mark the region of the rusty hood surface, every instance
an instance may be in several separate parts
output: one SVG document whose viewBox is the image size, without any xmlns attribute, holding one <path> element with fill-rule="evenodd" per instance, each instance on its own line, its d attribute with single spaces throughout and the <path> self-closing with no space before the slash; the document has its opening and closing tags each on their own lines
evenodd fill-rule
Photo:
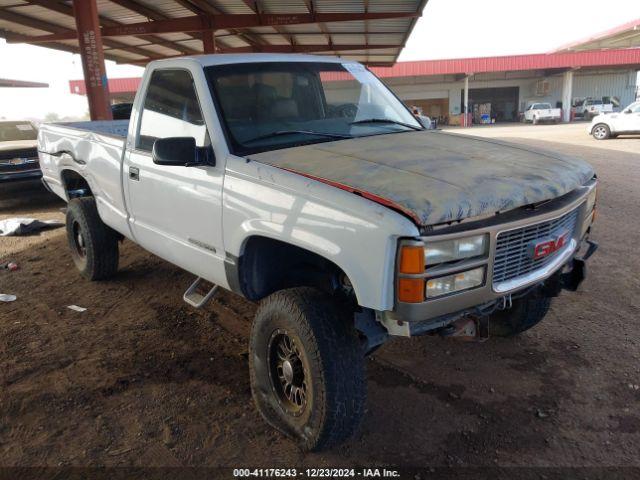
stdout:
<svg viewBox="0 0 640 480">
<path fill-rule="evenodd" d="M 522 206 L 558 197 L 588 182 L 595 175 L 592 167 L 583 161 L 556 153 L 488 139 L 436 131 L 419 131 L 357 138 L 277 150 L 250 155 L 250 159 L 285 169 L 341 187 L 366 194 L 409 215 L 420 225 L 432 225 L 506 211 Z"/>
</svg>

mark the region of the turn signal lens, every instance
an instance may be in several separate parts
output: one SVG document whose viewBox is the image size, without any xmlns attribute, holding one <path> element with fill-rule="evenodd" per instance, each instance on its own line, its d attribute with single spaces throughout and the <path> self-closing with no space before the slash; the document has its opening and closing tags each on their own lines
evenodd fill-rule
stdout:
<svg viewBox="0 0 640 480">
<path fill-rule="evenodd" d="M 398 284 L 398 300 L 407 303 L 418 303 L 424 301 L 424 287 L 425 289 L 424 279 L 418 278 L 400 278 Z"/>
<path fill-rule="evenodd" d="M 400 254 L 400 264 L 399 269 L 400 273 L 409 274 L 420 274 L 424 272 L 425 265 L 424 262 L 425 258 L 424 253 L 424 248 L 421 246 L 402 246 Z"/>
</svg>

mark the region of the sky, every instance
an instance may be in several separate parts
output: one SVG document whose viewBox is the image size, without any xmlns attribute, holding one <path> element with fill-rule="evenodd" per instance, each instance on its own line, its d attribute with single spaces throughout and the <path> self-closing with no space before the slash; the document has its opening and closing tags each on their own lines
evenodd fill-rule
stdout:
<svg viewBox="0 0 640 480">
<path fill-rule="evenodd" d="M 564 44 L 587 37 L 640 17 L 640 0 L 608 0 L 605 4 L 600 0 L 429 0 L 423 14 L 400 57 L 400 61 L 506 55 L 549 52 Z M 82 67 L 79 55 L 27 45 L 9 45 L 0 38 L 0 77 L 49 83 L 50 87 L 32 89 L 0 88 L 0 118 L 23 119 L 42 119 L 53 111 L 61 117 L 83 117 L 88 110 L 86 98 L 69 92 L 69 80 L 82 78 Z M 119 64 L 107 61 L 107 75 L 111 78 L 141 76 L 143 68 Z"/>
</svg>

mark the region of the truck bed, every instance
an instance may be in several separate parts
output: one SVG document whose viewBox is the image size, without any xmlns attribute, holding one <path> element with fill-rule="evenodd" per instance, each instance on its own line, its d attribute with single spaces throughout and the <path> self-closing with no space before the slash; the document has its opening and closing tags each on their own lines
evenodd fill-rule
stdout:
<svg viewBox="0 0 640 480">
<path fill-rule="evenodd" d="M 49 124 L 52 125 L 58 125 L 64 127 L 93 132 L 93 133 L 126 138 L 128 130 L 129 120 L 112 120 L 110 121 L 90 121 L 68 122 L 64 122 Z"/>
<path fill-rule="evenodd" d="M 44 180 L 51 190 L 63 199 L 68 201 L 69 178 L 73 178 L 75 171 L 88 182 L 96 200 L 103 221 L 119 231 L 126 222 L 121 176 L 122 160 L 129 123 L 128 119 L 115 121 L 91 121 L 43 124 L 39 129 L 38 140 L 38 151 Z"/>
</svg>

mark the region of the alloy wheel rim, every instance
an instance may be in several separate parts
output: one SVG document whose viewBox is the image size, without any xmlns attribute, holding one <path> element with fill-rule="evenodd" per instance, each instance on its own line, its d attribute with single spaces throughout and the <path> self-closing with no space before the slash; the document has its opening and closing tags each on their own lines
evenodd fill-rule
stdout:
<svg viewBox="0 0 640 480">
<path fill-rule="evenodd" d="M 307 382 L 309 377 L 304 366 L 301 353 L 296 341 L 286 331 L 276 330 L 271 337 L 269 344 L 269 364 L 271 384 L 279 403 L 285 411 L 295 416 L 301 415 L 307 406 L 308 394 L 308 386 Z"/>
<path fill-rule="evenodd" d="M 74 246 L 77 254 L 82 259 L 86 258 L 86 243 L 83 235 L 82 230 L 78 222 L 74 221 L 73 224 L 73 232 Z"/>
</svg>

